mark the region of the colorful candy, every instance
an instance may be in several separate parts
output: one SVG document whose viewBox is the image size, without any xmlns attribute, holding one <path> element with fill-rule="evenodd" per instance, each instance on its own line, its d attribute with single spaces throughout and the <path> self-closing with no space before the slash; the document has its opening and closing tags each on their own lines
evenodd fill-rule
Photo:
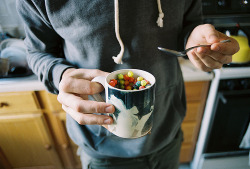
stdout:
<svg viewBox="0 0 250 169">
<path fill-rule="evenodd" d="M 146 86 L 147 83 L 146 80 L 142 80 L 141 82 L 141 86 Z"/>
<path fill-rule="evenodd" d="M 129 77 L 133 77 L 133 75 L 134 75 L 132 71 L 129 71 L 128 74 Z"/>
<path fill-rule="evenodd" d="M 132 71 L 128 71 L 128 73 L 126 74 L 119 74 L 117 75 L 117 79 L 111 79 L 109 83 L 112 87 L 115 87 L 120 89 L 131 90 L 141 90 L 149 87 L 152 85 L 147 80 L 140 76 L 136 78 L 135 76 L 134 78 L 134 73 Z"/>
<path fill-rule="evenodd" d="M 145 88 L 145 86 L 140 86 L 139 89 L 140 90 Z"/>
<path fill-rule="evenodd" d="M 108 83 L 113 87 L 117 86 L 116 85 L 115 81 L 112 81 L 112 80 Z"/>
<path fill-rule="evenodd" d="M 137 81 L 136 84 L 136 86 L 140 87 L 141 85 L 141 81 Z"/>
<path fill-rule="evenodd" d="M 124 78 L 123 74 L 118 74 L 117 76 L 119 80 L 125 79 Z"/>
<path fill-rule="evenodd" d="M 144 78 L 140 76 L 137 78 L 137 81 L 142 81 Z"/>
</svg>

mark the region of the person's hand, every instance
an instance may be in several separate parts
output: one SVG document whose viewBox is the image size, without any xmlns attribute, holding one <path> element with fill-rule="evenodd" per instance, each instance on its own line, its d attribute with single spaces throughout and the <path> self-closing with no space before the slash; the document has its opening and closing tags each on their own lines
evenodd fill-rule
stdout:
<svg viewBox="0 0 250 169">
<path fill-rule="evenodd" d="M 81 125 L 103 125 L 105 128 L 105 125 L 113 123 L 113 118 L 107 115 L 102 115 L 98 113 L 113 113 L 115 110 L 114 105 L 103 102 L 99 102 L 93 101 L 88 100 L 88 95 L 91 95 L 99 93 L 103 90 L 103 86 L 100 84 L 95 82 L 91 82 L 92 79 L 97 76 L 105 76 L 109 73 L 98 70 L 84 69 L 78 69 L 70 68 L 63 73 L 61 81 L 59 85 L 59 93 L 57 99 L 62 105 L 63 110 L 66 112 Z"/>
<path fill-rule="evenodd" d="M 205 44 L 213 44 L 209 47 L 200 47 L 192 50 L 187 53 L 188 56 L 191 62 L 198 68 L 204 71 L 208 72 L 213 70 L 214 69 L 218 69 L 222 67 L 224 63 L 225 64 L 232 62 L 232 55 L 239 51 L 239 46 L 238 42 L 234 39 L 229 37 L 222 33 L 216 30 L 213 25 L 207 24 L 203 24 L 205 25 L 200 25 L 195 28 L 190 35 L 187 42 L 186 47 L 187 48 L 198 45 Z M 220 41 L 225 40 L 227 39 L 231 40 L 231 42 L 223 43 L 217 43 Z"/>
</svg>

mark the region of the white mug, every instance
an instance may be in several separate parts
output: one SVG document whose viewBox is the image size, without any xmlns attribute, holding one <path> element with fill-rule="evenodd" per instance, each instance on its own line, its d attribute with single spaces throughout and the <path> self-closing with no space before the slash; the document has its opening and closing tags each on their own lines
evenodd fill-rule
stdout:
<svg viewBox="0 0 250 169">
<path fill-rule="evenodd" d="M 145 71 L 136 69 L 122 69 L 110 73 L 107 77 L 99 76 L 93 79 L 92 82 L 97 82 L 102 84 L 105 88 L 105 92 L 106 102 L 113 104 L 115 108 L 115 112 L 113 114 L 109 114 L 113 119 L 114 123 L 108 126 L 108 130 L 114 134 L 120 137 L 125 138 L 138 138 L 143 136 L 147 134 L 151 130 L 153 123 L 153 114 L 155 99 L 155 81 L 156 83 L 155 77 L 151 74 Z M 134 74 L 135 79 L 140 76 L 147 80 L 151 84 L 149 87 L 139 90 L 127 90 L 119 89 L 108 84 L 111 79 L 117 79 L 117 74 L 126 74 L 131 70 Z M 92 96 L 97 101 L 104 101 L 102 97 L 98 94 Z"/>
</svg>

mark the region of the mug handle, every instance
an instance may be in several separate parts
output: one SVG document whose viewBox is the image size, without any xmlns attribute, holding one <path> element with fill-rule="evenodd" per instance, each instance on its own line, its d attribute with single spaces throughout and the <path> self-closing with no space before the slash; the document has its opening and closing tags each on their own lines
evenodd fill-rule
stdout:
<svg viewBox="0 0 250 169">
<path fill-rule="evenodd" d="M 100 83 L 105 89 L 105 83 L 106 77 L 102 76 L 99 76 L 95 77 L 95 78 L 91 80 L 91 82 L 95 82 Z M 105 102 L 104 98 L 99 94 L 93 94 L 95 95 L 91 95 L 94 100 L 100 102 Z"/>
</svg>

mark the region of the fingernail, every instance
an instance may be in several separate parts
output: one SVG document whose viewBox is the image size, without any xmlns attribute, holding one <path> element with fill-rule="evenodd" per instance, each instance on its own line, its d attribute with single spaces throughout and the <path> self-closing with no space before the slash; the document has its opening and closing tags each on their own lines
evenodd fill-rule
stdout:
<svg viewBox="0 0 250 169">
<path fill-rule="evenodd" d="M 105 110 L 106 113 L 113 113 L 114 109 L 112 105 L 110 105 L 106 107 Z"/>
<path fill-rule="evenodd" d="M 108 118 L 104 120 L 104 124 L 111 124 L 111 120 L 112 119 Z"/>
</svg>

